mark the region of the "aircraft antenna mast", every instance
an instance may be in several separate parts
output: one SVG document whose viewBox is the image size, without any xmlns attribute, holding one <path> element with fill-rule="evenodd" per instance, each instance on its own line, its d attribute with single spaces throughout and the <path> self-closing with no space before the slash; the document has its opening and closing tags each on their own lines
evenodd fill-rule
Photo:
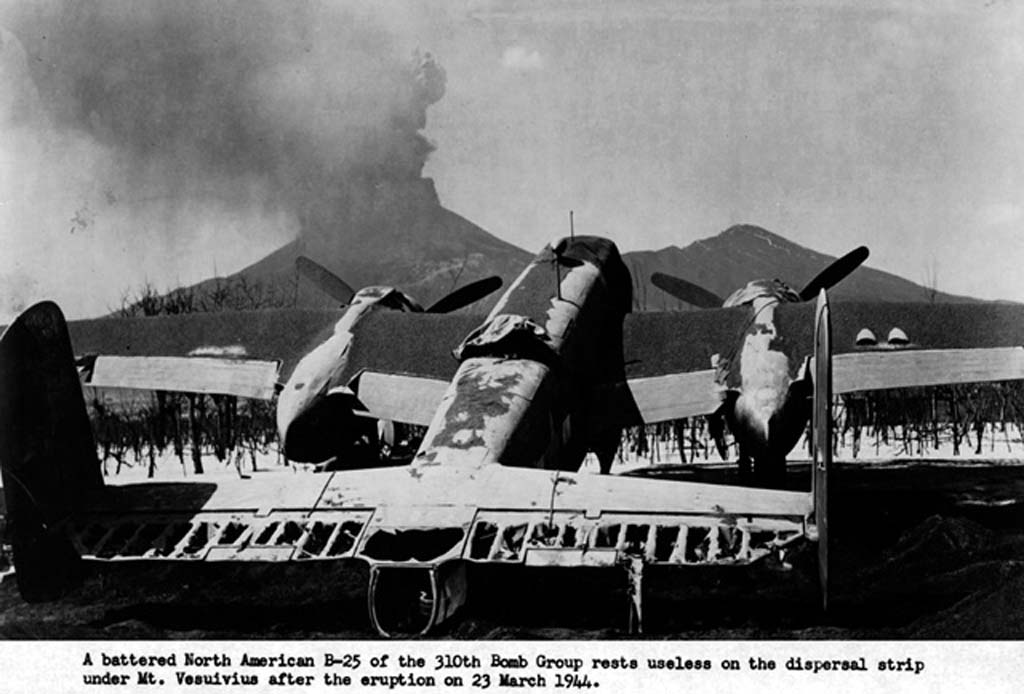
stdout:
<svg viewBox="0 0 1024 694">
<path fill-rule="evenodd" d="M 555 257 L 554 260 L 556 279 L 556 296 L 558 300 L 562 300 L 560 282 L 561 284 L 560 261 L 557 245 L 554 250 Z"/>
</svg>

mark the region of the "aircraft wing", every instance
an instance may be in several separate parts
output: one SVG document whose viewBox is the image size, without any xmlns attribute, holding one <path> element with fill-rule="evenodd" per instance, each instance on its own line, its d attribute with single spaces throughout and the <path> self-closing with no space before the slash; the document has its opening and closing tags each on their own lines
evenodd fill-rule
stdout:
<svg viewBox="0 0 1024 694">
<path fill-rule="evenodd" d="M 784 558 L 790 548 L 819 539 L 808 493 L 510 468 L 495 464 L 471 466 L 430 464 L 396 468 L 339 472 L 328 475 L 289 476 L 287 484 L 271 477 L 220 484 L 143 484 L 108 487 L 89 495 L 81 511 L 53 530 L 66 536 L 79 557 L 100 561 L 289 562 L 357 561 L 369 567 L 367 598 L 370 622 L 382 636 L 426 634 L 466 602 L 467 563 L 496 566 L 628 568 L 632 624 L 642 623 L 642 576 L 645 566 L 679 567 L 734 566 Z"/>
<path fill-rule="evenodd" d="M 839 301 L 832 302 L 832 342 L 834 349 L 834 392 L 1018 379 L 1024 376 L 1024 305 L 996 303 L 936 304 Z M 627 314 L 623 329 L 624 371 L 598 387 L 591 418 L 595 426 L 624 425 L 654 422 L 713 413 L 722 404 L 723 390 L 716 381 L 711 355 L 730 360 L 741 343 L 751 315 L 749 306 L 691 311 Z M 774 319 L 795 369 L 813 350 L 814 305 L 810 302 L 777 305 Z M 882 343 L 874 347 L 857 347 L 857 334 L 864 328 L 870 329 Z M 892 328 L 898 328 L 910 339 L 907 346 L 890 345 L 885 342 Z"/>
<path fill-rule="evenodd" d="M 623 325 L 623 367 L 620 373 L 603 374 L 603 381 L 595 385 L 588 414 L 590 428 L 595 431 L 611 427 L 664 421 L 713 413 L 722 405 L 723 392 L 716 380 L 711 358 L 716 354 L 727 354 L 742 338 L 751 313 L 744 306 L 679 312 L 647 312 L 626 315 Z"/>
<path fill-rule="evenodd" d="M 466 336 L 483 322 L 483 316 L 468 314 L 403 313 L 392 311 L 378 311 L 365 316 L 357 323 L 346 368 L 339 376 L 337 385 L 346 385 L 362 371 L 371 371 L 383 374 L 398 374 L 450 382 L 460 364 L 451 353 Z"/>
<path fill-rule="evenodd" d="M 84 386 L 184 392 L 234 395 L 248 398 L 269 400 L 273 398 L 278 380 L 279 361 L 208 357 L 145 357 L 99 356 L 80 370 Z"/>
<path fill-rule="evenodd" d="M 628 423 L 651 423 L 710 414 L 716 411 L 723 403 L 723 392 L 716 380 L 716 372 L 713 368 L 691 372 L 630 379 L 626 383 L 626 388 L 619 388 L 619 408 L 626 412 L 634 412 L 639 419 Z"/>
<path fill-rule="evenodd" d="M 364 317 L 356 326 L 346 368 L 331 381 L 331 388 L 344 387 L 353 391 L 366 411 L 357 413 L 379 419 L 428 426 L 460 364 L 451 352 L 484 320 L 481 316 L 460 314 L 404 313 L 380 311 Z"/>
<path fill-rule="evenodd" d="M 135 318 L 104 318 L 68 322 L 74 354 L 79 357 L 90 355 L 129 357 L 204 357 L 230 359 L 242 359 L 280 362 L 281 376 L 287 376 L 301 357 L 316 344 L 324 339 L 342 314 L 339 310 L 274 309 L 268 310 L 171 315 Z"/>
<path fill-rule="evenodd" d="M 423 426 L 429 425 L 449 385 L 448 381 L 425 377 L 365 371 L 356 376 L 352 388 L 361 404 L 365 407 L 365 411 L 355 410 L 357 414 L 379 419 Z"/>
<path fill-rule="evenodd" d="M 623 327 L 623 370 L 617 374 L 597 374 L 590 426 L 597 427 L 668 420 L 714 412 L 721 404 L 721 393 L 715 382 L 710 357 L 742 338 L 748 313 L 742 307 L 689 312 L 627 314 Z M 352 387 L 372 417 L 428 426 L 459 364 L 450 353 L 482 320 L 478 317 L 461 315 L 407 314 L 380 312 L 364 318 L 358 325 L 358 340 L 354 340 L 348 367 L 334 385 Z"/>
<path fill-rule="evenodd" d="M 833 391 L 837 393 L 898 388 L 1024 379 L 1024 305 L 995 303 L 953 304 L 854 302 L 835 301 L 832 305 Z M 810 312 L 806 305 L 787 305 L 778 309 L 778 318 L 785 323 L 786 334 L 800 343 L 811 340 L 810 331 L 800 325 L 810 323 Z M 878 345 L 856 346 L 857 335 L 867 327 L 878 339 Z M 886 340 L 893 328 L 899 328 L 908 340 L 907 344 L 891 344 Z"/>
<path fill-rule="evenodd" d="M 68 323 L 75 355 L 101 355 L 87 369 L 86 385 L 232 394 L 247 397 L 271 398 L 274 383 L 285 381 L 301 357 L 328 337 L 343 312 L 336 310 L 279 309 L 258 311 L 206 313 L 138 318 L 105 318 Z M 479 316 L 460 314 L 428 314 L 375 311 L 356 322 L 347 367 L 331 387 L 344 386 L 364 371 L 448 382 L 458 366 L 450 351 L 482 320 Z M 376 400 L 384 407 L 407 407 L 402 403 L 391 403 L 388 392 Z"/>
<path fill-rule="evenodd" d="M 833 357 L 833 392 L 838 394 L 861 391 L 1024 379 L 1024 347 L 996 347 L 971 349 L 884 351 L 840 354 Z"/>
<path fill-rule="evenodd" d="M 712 355 L 727 355 L 742 339 L 750 318 L 750 308 L 740 307 L 668 312 L 648 312 L 627 314 L 623 324 L 623 337 L 624 377 L 628 379 L 645 378 L 712 369 Z"/>
<path fill-rule="evenodd" d="M 1024 305 L 1000 303 L 900 303 L 829 300 L 832 307 L 832 341 L 834 354 L 858 353 L 876 349 L 880 351 L 899 351 L 903 349 L 942 350 L 957 350 L 1017 346 L 1024 345 Z M 813 303 L 781 305 L 775 311 L 783 333 L 804 346 L 807 354 L 813 337 Z M 857 347 L 856 340 L 858 333 L 865 328 L 871 330 L 879 341 L 878 347 Z M 905 348 L 886 343 L 887 337 L 894 327 L 904 332 L 910 342 Z"/>
</svg>

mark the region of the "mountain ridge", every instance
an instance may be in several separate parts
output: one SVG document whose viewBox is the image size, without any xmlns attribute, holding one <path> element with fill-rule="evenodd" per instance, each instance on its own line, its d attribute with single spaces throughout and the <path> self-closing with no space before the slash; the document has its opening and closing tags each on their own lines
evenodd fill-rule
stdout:
<svg viewBox="0 0 1024 694">
<path fill-rule="evenodd" d="M 501 276 L 507 288 L 534 254 L 499 238 L 438 203 L 431 180 L 425 179 L 424 199 L 402 214 L 377 216 L 372 222 L 350 226 L 346 234 L 323 228 L 308 228 L 296 239 L 227 278 L 208 279 L 192 287 L 202 291 L 223 280 L 284 287 L 281 293 L 291 293 L 291 305 L 310 308 L 331 306 L 336 303 L 295 272 L 295 259 L 304 254 L 332 271 L 356 289 L 372 285 L 397 286 L 426 306 L 457 287 L 490 275 Z M 752 224 L 739 224 L 684 246 L 671 245 L 655 250 L 624 252 L 623 259 L 633 277 L 634 310 L 686 310 L 691 308 L 650 284 L 651 273 L 660 272 L 685 279 L 724 297 L 755 279 L 779 279 L 798 290 L 836 258 L 795 243 L 779 234 Z M 837 298 L 899 302 L 986 302 L 980 299 L 941 292 L 865 264 L 829 291 Z M 497 293 L 469 310 L 486 311 L 497 300 Z"/>
<path fill-rule="evenodd" d="M 656 271 L 686 279 L 724 297 L 755 279 L 779 279 L 798 290 L 836 258 L 800 245 L 778 234 L 752 224 L 737 224 L 715 235 L 697 240 L 683 247 L 672 245 L 656 250 L 633 251 L 622 255 L 634 279 L 635 304 L 650 310 L 687 308 L 683 303 L 651 285 L 648 278 Z M 860 267 L 829 291 L 838 298 L 899 302 L 979 302 L 983 300 L 936 291 L 891 273 L 873 268 L 866 264 Z"/>
</svg>

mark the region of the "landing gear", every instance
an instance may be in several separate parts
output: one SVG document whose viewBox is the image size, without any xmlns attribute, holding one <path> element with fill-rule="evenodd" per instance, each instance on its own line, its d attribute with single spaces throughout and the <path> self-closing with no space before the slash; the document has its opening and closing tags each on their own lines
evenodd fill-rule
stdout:
<svg viewBox="0 0 1024 694">
<path fill-rule="evenodd" d="M 643 614 L 642 605 L 644 558 L 637 556 L 630 556 L 624 563 L 627 574 L 627 594 L 629 601 L 628 624 L 627 628 L 629 634 L 643 634 Z"/>
<path fill-rule="evenodd" d="M 452 616 L 466 602 L 467 590 L 466 566 L 460 562 L 449 562 L 438 566 L 411 567 L 378 565 L 371 565 L 368 592 L 368 605 L 371 624 L 383 637 L 400 636 L 424 636 Z"/>
</svg>

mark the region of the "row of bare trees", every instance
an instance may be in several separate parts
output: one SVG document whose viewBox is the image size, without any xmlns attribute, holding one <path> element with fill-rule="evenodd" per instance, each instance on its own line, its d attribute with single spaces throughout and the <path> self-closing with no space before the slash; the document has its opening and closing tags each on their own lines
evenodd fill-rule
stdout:
<svg viewBox="0 0 1024 694">
<path fill-rule="evenodd" d="M 256 470 L 259 456 L 272 455 L 279 464 L 288 464 L 278 450 L 273 402 L 194 394 L 160 393 L 129 396 L 122 392 L 90 390 L 89 409 L 104 474 L 118 474 L 126 466 L 146 464 L 151 478 L 168 452 L 194 474 L 204 473 L 203 456 L 211 454 L 223 465 L 233 464 L 240 472 L 246 463 Z M 1019 454 L 1024 432 L 1024 383 L 1003 383 L 885 391 L 838 398 L 834 406 L 836 448 L 850 450 L 855 458 L 873 448 L 876 456 L 884 449 L 898 455 L 925 456 L 951 445 L 953 455 L 1005 449 L 1007 455 Z M 618 454 L 620 460 L 646 459 L 653 463 L 684 463 L 716 457 L 715 443 L 705 418 L 701 417 L 625 429 Z M 735 446 L 727 435 L 728 459 L 737 458 Z"/>
<path fill-rule="evenodd" d="M 298 280 L 296 275 L 287 281 L 275 283 L 264 283 L 251 281 L 242 276 L 229 278 L 218 277 L 198 285 L 161 292 L 153 285 L 147 282 L 139 288 L 123 292 L 119 308 L 112 312 L 119 317 L 137 317 L 163 315 L 175 315 L 204 312 L 232 311 L 290 307 L 296 304 Z"/>
<path fill-rule="evenodd" d="M 160 460 L 171 450 L 185 471 L 187 465 L 186 452 L 193 474 L 204 474 L 203 455 L 210 452 L 223 464 L 233 463 L 240 473 L 246 457 L 253 470 L 257 469 L 257 454 L 278 453 L 273 403 L 229 396 L 161 392 L 132 395 L 124 392 L 90 388 L 87 402 L 95 438 L 104 474 L 119 474 L 125 466 L 147 464 L 147 477 L 154 477 Z"/>
<path fill-rule="evenodd" d="M 1024 382 L 1007 382 L 879 391 L 836 398 L 833 410 L 836 451 L 847 448 L 855 458 L 873 448 L 877 457 L 883 449 L 896 455 L 924 456 L 938 452 L 948 446 L 954 456 L 1004 450 L 1007 455 L 1019 455 L 1024 441 Z M 619 453 L 620 460 L 641 458 L 656 463 L 681 463 L 715 456 L 715 444 L 704 417 L 651 425 L 634 427 L 625 431 Z M 727 432 L 728 459 L 739 457 L 736 446 Z"/>
</svg>

